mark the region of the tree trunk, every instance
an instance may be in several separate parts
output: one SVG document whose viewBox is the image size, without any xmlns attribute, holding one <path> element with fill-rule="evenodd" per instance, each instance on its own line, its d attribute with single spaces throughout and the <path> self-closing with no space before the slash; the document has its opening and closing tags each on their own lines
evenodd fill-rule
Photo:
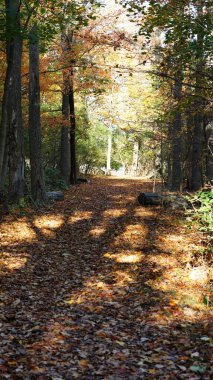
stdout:
<svg viewBox="0 0 213 380">
<path fill-rule="evenodd" d="M 8 154 L 9 176 L 9 202 L 15 203 L 19 202 L 19 200 L 24 194 L 24 165 L 23 142 L 22 108 L 21 101 L 21 74 L 22 52 L 22 40 L 20 34 L 20 26 L 19 13 L 20 1 L 7 0 L 6 2 L 10 20 L 10 29 L 13 31 L 12 36 L 8 42 L 7 50 L 8 54 L 8 65 L 11 66 L 11 80 L 8 103 L 7 120 L 9 137 L 8 138 L 9 147 Z"/>
<path fill-rule="evenodd" d="M 166 187 L 169 189 L 171 189 L 172 181 L 172 148 L 171 144 L 172 138 L 172 129 L 170 124 L 168 125 L 167 136 L 167 149 L 166 154 L 167 168 L 167 172 Z"/>
<path fill-rule="evenodd" d="M 182 179 L 181 164 L 182 139 L 181 135 L 182 125 L 182 117 L 181 112 L 178 108 L 179 104 L 182 94 L 182 86 L 181 82 L 182 78 L 182 74 L 180 72 L 177 74 L 177 78 L 174 85 L 174 99 L 178 104 L 177 108 L 175 112 L 173 123 L 173 129 L 172 127 L 173 135 L 172 133 L 173 139 L 172 162 L 172 179 L 171 190 L 175 191 L 179 191 L 181 188 Z"/>
<path fill-rule="evenodd" d="M 207 148 L 206 167 L 206 173 L 208 181 L 213 185 L 213 122 L 209 123 L 208 123 L 206 127 L 206 134 Z"/>
<path fill-rule="evenodd" d="M 5 160 L 4 161 L 5 154 L 7 134 L 7 130 L 9 119 L 8 121 L 9 113 L 9 104 L 11 93 L 11 89 L 13 81 L 12 74 L 13 76 L 13 49 L 14 49 L 12 36 L 10 36 L 10 32 L 11 26 L 14 20 L 14 15 L 11 15 L 11 11 L 12 3 L 6 0 L 5 2 L 6 22 L 7 44 L 6 43 L 7 57 L 7 64 L 6 75 L 4 85 L 4 89 L 2 103 L 2 108 L 0 128 L 0 191 L 2 192 L 4 188 L 3 167 Z M 17 13 L 17 8 L 14 8 L 15 16 Z M 13 17 L 11 21 L 11 16 Z"/>
<path fill-rule="evenodd" d="M 196 191 L 200 189 L 203 185 L 202 166 L 202 157 L 204 134 L 203 122 L 203 118 L 202 114 L 199 112 L 195 115 L 194 120 L 193 140 L 192 145 L 192 156 L 191 154 L 192 159 L 191 166 L 191 173 L 190 188 L 192 191 Z M 197 105 L 198 108 L 201 105 Z"/>
<path fill-rule="evenodd" d="M 4 189 L 5 183 L 7 177 L 8 171 L 8 148 L 7 143 L 5 149 L 4 153 L 4 157 L 2 166 L 1 175 L 0 192 L 0 194 L 3 194 L 4 193 Z"/>
<path fill-rule="evenodd" d="M 70 154 L 70 140 L 69 129 L 67 125 L 62 125 L 61 130 L 61 136 L 60 157 L 60 167 L 62 176 L 67 186 L 71 185 L 70 184 L 70 161 L 71 163 Z M 70 119 L 69 118 L 69 96 L 65 94 L 63 94 L 62 103 L 62 112 L 65 119 L 66 120 Z"/>
<path fill-rule="evenodd" d="M 4 188 L 4 174 L 3 176 L 4 167 L 5 159 L 4 161 L 6 146 L 7 132 L 8 128 L 8 124 L 9 120 L 8 121 L 9 113 L 8 115 L 11 92 L 12 83 L 13 83 L 12 77 L 13 59 L 9 59 L 7 63 L 7 69 L 4 87 L 4 91 L 2 105 L 1 123 L 0 126 L 0 186 L 1 192 Z"/>
<path fill-rule="evenodd" d="M 74 74 L 72 64 L 70 70 L 66 70 L 64 73 L 64 94 L 68 96 L 69 105 L 70 123 L 70 184 L 74 185 L 77 183 L 76 162 L 76 124 L 75 111 L 74 88 Z M 63 52 L 63 56 L 65 63 L 68 60 L 70 63 L 70 56 L 72 52 L 73 35 L 72 31 L 67 30 L 66 32 L 61 34 L 61 43 Z"/>
<path fill-rule="evenodd" d="M 203 102 L 200 98 L 200 91 L 199 86 L 202 86 L 203 82 L 200 72 L 202 72 L 204 64 L 204 55 L 203 48 L 204 34 L 204 30 L 200 29 L 197 36 L 197 52 L 196 57 L 197 61 L 196 72 L 196 81 L 195 98 L 194 107 L 195 111 L 194 120 L 194 125 L 192 142 L 191 169 L 190 188 L 192 191 L 196 191 L 200 189 L 203 185 L 202 164 L 202 157 L 204 138 L 204 119 L 203 112 L 204 106 Z M 197 6 L 198 18 L 201 17 L 202 19 L 203 11 L 203 1 Z"/>
<path fill-rule="evenodd" d="M 138 167 L 139 153 L 139 142 L 137 138 L 134 141 L 133 147 L 133 151 L 132 166 L 132 174 L 133 176 L 137 176 Z"/>
<path fill-rule="evenodd" d="M 46 203 L 46 195 L 45 190 L 44 177 L 42 165 L 41 144 L 41 132 L 40 109 L 40 92 L 39 69 L 39 42 L 36 30 L 35 24 L 31 31 L 30 41 L 29 46 L 29 141 L 30 155 L 31 177 L 31 191 L 33 199 L 36 203 L 41 204 Z"/>
<path fill-rule="evenodd" d="M 77 183 L 76 164 L 76 128 L 75 109 L 74 95 L 72 79 L 71 82 L 69 96 L 70 118 L 70 157 L 71 161 L 70 164 L 71 168 L 70 173 L 70 183 L 73 185 Z M 70 75 L 73 76 L 73 73 Z"/>
<path fill-rule="evenodd" d="M 108 139 L 107 156 L 107 162 L 106 175 L 110 176 L 111 174 L 111 159 L 112 143 L 112 131 L 111 126 L 110 126 L 108 134 Z"/>
<path fill-rule="evenodd" d="M 9 167 L 9 202 L 18 202 L 20 197 L 22 197 L 24 192 L 24 167 L 23 144 L 22 118 L 21 99 L 21 71 L 22 49 L 22 40 L 20 34 L 20 26 L 19 13 L 20 1 L 14 0 L 5 0 L 6 15 L 7 49 L 7 68 L 4 89 L 0 135 L 0 186 L 2 190 L 4 187 L 4 181 L 7 170 L 7 162 Z M 5 151 L 6 147 L 7 133 L 8 135 L 8 151 Z"/>
</svg>

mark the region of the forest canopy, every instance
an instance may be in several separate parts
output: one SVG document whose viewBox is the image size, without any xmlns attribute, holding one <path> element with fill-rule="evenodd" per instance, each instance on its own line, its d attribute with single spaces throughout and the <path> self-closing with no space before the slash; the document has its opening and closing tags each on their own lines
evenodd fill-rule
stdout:
<svg viewBox="0 0 213 380">
<path fill-rule="evenodd" d="M 0 85 L 1 105 L 0 156 L 0 195 L 9 202 L 18 202 L 27 195 L 36 203 L 46 203 L 46 190 L 52 190 L 76 184 L 80 175 L 111 174 L 161 178 L 167 189 L 174 191 L 186 189 L 193 191 L 201 189 L 205 184 L 212 184 L 213 178 L 212 67 L 212 2 L 204 0 L 178 1 L 95 1 L 57 1 L 29 1 L 7 0 L 0 5 L 1 43 L 1 81 Z"/>
</svg>

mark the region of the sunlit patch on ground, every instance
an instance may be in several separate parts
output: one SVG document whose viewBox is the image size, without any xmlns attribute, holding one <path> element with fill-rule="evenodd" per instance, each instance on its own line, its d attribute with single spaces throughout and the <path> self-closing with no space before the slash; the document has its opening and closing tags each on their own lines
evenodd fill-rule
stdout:
<svg viewBox="0 0 213 380">
<path fill-rule="evenodd" d="M 103 217 L 108 218 L 110 217 L 115 218 L 119 217 L 123 215 L 127 212 L 127 210 L 123 208 L 124 209 L 109 209 L 105 211 L 104 210 Z"/>
<path fill-rule="evenodd" d="M 93 214 L 93 212 L 87 211 L 77 211 L 75 212 L 69 217 L 68 222 L 70 224 L 83 220 L 88 220 L 92 218 Z"/>
<path fill-rule="evenodd" d="M 113 284 L 109 284 L 103 281 L 98 278 L 93 278 L 85 282 L 83 287 L 81 291 L 77 291 L 73 294 L 71 298 L 66 299 L 64 302 L 69 305 L 80 304 L 87 304 L 87 302 L 93 302 L 98 303 L 105 299 L 106 300 L 112 301 L 112 300 L 116 301 L 115 294 L 121 288 L 128 288 L 129 284 L 134 283 L 134 278 L 130 273 L 120 270 L 118 270 L 113 273 L 114 280 Z"/>
<path fill-rule="evenodd" d="M 179 243 L 185 240 L 185 237 L 180 235 L 168 234 L 166 237 L 167 240 L 177 243 Z"/>
<path fill-rule="evenodd" d="M 1 231 L 0 236 L 1 238 L 1 242 L 3 245 L 10 244 L 13 242 L 21 242 L 25 241 L 29 242 L 34 240 L 35 238 L 36 240 L 36 234 L 33 229 L 34 228 L 31 228 L 27 219 L 28 218 L 24 218 L 22 219 L 17 221 L 5 223 L 1 226 Z"/>
<path fill-rule="evenodd" d="M 63 216 L 59 215 L 43 215 L 45 216 L 40 216 L 34 220 L 34 226 L 40 229 L 43 229 L 44 231 L 48 229 L 53 230 L 58 229 L 63 225 L 64 221 L 64 220 Z"/>
<path fill-rule="evenodd" d="M 119 263 L 130 263 L 128 264 L 135 263 L 140 263 L 143 259 L 144 257 L 145 256 L 140 253 L 142 252 L 137 252 L 125 251 L 127 252 L 112 254 L 114 253 L 108 253 L 104 254 L 104 257 L 114 260 Z"/>
<path fill-rule="evenodd" d="M 56 234 L 55 233 L 52 229 L 45 228 L 41 228 L 41 231 L 43 235 L 44 236 L 48 238 L 55 238 Z"/>
<path fill-rule="evenodd" d="M 133 249 L 143 245 L 148 232 L 148 228 L 141 223 L 142 224 L 130 224 L 125 227 L 125 231 L 122 233 L 118 235 L 114 242 L 115 247 L 116 246 L 121 246 L 122 248 L 122 244 L 130 246 Z"/>
<path fill-rule="evenodd" d="M 119 270 L 115 272 L 116 279 L 118 286 L 125 286 L 135 281 L 134 280 L 134 279 L 130 273 Z"/>
<path fill-rule="evenodd" d="M 154 212 L 148 209 L 144 208 L 141 208 L 139 205 L 139 209 L 138 207 L 134 212 L 134 216 L 137 217 L 142 217 L 140 218 L 148 217 L 152 218 L 155 214 Z"/>
<path fill-rule="evenodd" d="M 104 282 L 94 278 L 90 280 L 86 281 L 81 292 L 76 292 L 71 298 L 64 302 L 71 305 L 76 304 L 88 303 L 86 302 L 93 300 L 97 302 L 104 298 L 110 298 L 110 300 L 113 296 L 111 286 L 105 283 Z"/>
<path fill-rule="evenodd" d="M 106 228 L 105 228 L 101 226 L 100 227 L 96 227 L 92 229 L 89 231 L 89 235 L 95 238 L 97 237 L 97 238 L 104 234 L 106 232 Z"/>
<path fill-rule="evenodd" d="M 189 278 L 191 281 L 198 282 L 204 284 L 206 284 L 208 281 L 208 271 L 206 267 L 204 266 L 198 266 L 200 267 L 195 267 L 190 269 L 189 272 Z"/>
<path fill-rule="evenodd" d="M 25 258 L 23 253 L 22 256 L 12 256 L 11 253 L 4 253 L 4 251 L 1 255 L 0 264 L 0 268 L 2 267 L 9 270 L 14 270 L 23 268 L 26 264 L 28 260 L 27 256 L 26 254 Z"/>
</svg>

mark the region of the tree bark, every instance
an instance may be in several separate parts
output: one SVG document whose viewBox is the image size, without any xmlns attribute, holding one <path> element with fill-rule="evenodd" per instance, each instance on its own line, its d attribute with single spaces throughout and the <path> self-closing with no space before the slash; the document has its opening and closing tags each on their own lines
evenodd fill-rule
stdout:
<svg viewBox="0 0 213 380">
<path fill-rule="evenodd" d="M 9 14 L 10 29 L 12 33 L 8 42 L 7 50 L 8 54 L 8 66 L 10 66 L 11 73 L 10 77 L 11 83 L 10 82 L 9 98 L 7 102 L 8 109 L 7 110 L 7 115 L 8 135 L 9 133 L 8 141 L 9 145 L 8 154 L 9 176 L 9 202 L 15 203 L 19 202 L 19 200 L 24 194 L 24 189 L 25 185 L 24 178 L 24 165 L 23 142 L 22 108 L 21 101 L 21 74 L 22 52 L 22 45 L 23 45 L 21 36 L 19 14 L 20 1 L 14 0 L 7 0 L 6 3 Z"/>
<path fill-rule="evenodd" d="M 132 172 L 133 176 L 137 176 L 138 167 L 139 153 L 139 140 L 137 138 L 134 140 L 133 149 L 132 166 Z"/>
<path fill-rule="evenodd" d="M 111 159 L 112 143 L 112 130 L 111 125 L 108 132 L 108 138 L 107 155 L 107 162 L 106 175 L 110 176 L 111 174 Z"/>
<path fill-rule="evenodd" d="M 7 68 L 5 81 L 4 86 L 4 91 L 2 105 L 1 123 L 0 126 L 0 186 L 1 192 L 4 188 L 4 178 L 3 174 L 4 168 L 3 169 L 4 165 L 5 159 L 4 161 L 6 147 L 6 143 L 8 128 L 8 123 L 9 113 L 8 115 L 11 92 L 12 83 L 13 83 L 12 77 L 12 73 L 13 59 L 9 59 L 7 63 Z"/>
<path fill-rule="evenodd" d="M 0 186 L 2 191 L 4 187 L 5 175 L 7 171 L 7 164 L 9 167 L 9 201 L 14 202 L 18 202 L 20 197 L 23 196 L 24 190 L 24 166 L 23 143 L 22 118 L 21 99 L 21 71 L 22 49 L 22 41 L 20 33 L 20 24 L 19 15 L 20 1 L 14 0 L 5 0 L 6 18 L 6 30 L 7 42 L 6 46 L 7 52 L 7 66 L 3 97 L 1 122 L 0 131 Z M 7 151 L 6 149 L 6 145 L 7 141 L 9 146 Z"/>
<path fill-rule="evenodd" d="M 76 164 L 76 127 L 75 108 L 74 96 L 73 83 L 73 78 L 71 78 L 70 90 L 69 95 L 70 118 L 70 160 L 71 158 L 70 167 L 71 165 L 70 172 L 70 181 L 71 185 L 73 185 L 77 183 Z M 73 77 L 73 73 L 71 73 L 71 77 Z"/>
<path fill-rule="evenodd" d="M 192 142 L 191 169 L 190 188 L 192 191 L 196 191 L 200 189 L 203 185 L 202 160 L 203 147 L 204 139 L 204 120 L 203 111 L 204 107 L 203 100 L 200 100 L 200 92 L 199 88 L 202 84 L 203 80 L 200 74 L 202 71 L 204 63 L 204 54 L 203 50 L 204 34 L 204 30 L 200 29 L 197 36 L 197 51 L 196 58 L 197 62 L 196 71 L 196 79 L 195 98 L 194 107 L 195 111 L 194 120 L 194 125 Z M 198 17 L 202 17 L 203 13 L 203 0 L 197 6 Z"/>
<path fill-rule="evenodd" d="M 68 96 L 69 111 L 70 119 L 70 171 L 69 180 L 71 185 L 77 184 L 76 155 L 76 125 L 75 110 L 74 87 L 74 81 L 73 62 L 70 65 L 70 70 L 66 70 L 64 73 L 64 94 Z M 71 52 L 72 54 L 73 32 L 68 30 L 61 34 L 61 42 L 64 60 L 70 60 Z"/>
<path fill-rule="evenodd" d="M 0 194 L 3 194 L 4 193 L 4 189 L 5 183 L 7 177 L 8 171 L 8 148 L 7 143 L 5 149 L 4 153 L 4 157 L 2 166 L 1 175 L 0 192 Z"/>
<path fill-rule="evenodd" d="M 196 191 L 200 189 L 203 185 L 202 164 L 202 155 L 203 147 L 204 135 L 203 120 L 203 116 L 201 112 L 199 112 L 195 115 L 194 120 L 193 140 L 192 145 L 192 153 L 191 158 L 192 156 L 191 169 L 191 173 L 190 188 L 192 191 Z M 197 108 L 201 106 L 197 104 Z"/>
<path fill-rule="evenodd" d="M 60 157 L 60 165 L 61 173 L 66 185 L 69 186 L 70 184 L 70 161 L 71 163 L 70 154 L 70 140 L 69 129 L 67 125 L 62 125 L 61 130 L 61 136 Z M 62 98 L 62 112 L 65 119 L 65 120 L 69 120 L 69 97 L 67 94 L 63 93 Z"/>
<path fill-rule="evenodd" d="M 44 178 L 42 163 L 41 144 L 41 131 L 40 108 L 40 92 L 39 69 L 39 41 L 36 29 L 36 25 L 35 24 L 31 31 L 29 46 L 29 141 L 30 155 L 31 177 L 31 193 L 34 201 L 38 204 L 42 204 L 46 202 L 46 198 Z"/>
<path fill-rule="evenodd" d="M 166 152 L 167 170 L 166 187 L 169 189 L 171 189 L 172 179 L 172 128 L 170 124 L 168 125 L 167 134 L 167 148 Z"/>
<path fill-rule="evenodd" d="M 207 149 L 206 166 L 206 173 L 208 181 L 213 185 L 213 122 L 211 122 L 207 124 L 205 132 L 206 132 Z"/>
<path fill-rule="evenodd" d="M 182 177 L 181 162 L 182 140 L 181 134 L 182 128 L 182 117 L 181 112 L 178 108 L 179 104 L 182 94 L 182 89 L 181 78 L 182 74 L 180 72 L 177 74 L 177 78 L 174 85 L 173 95 L 175 100 L 177 104 L 177 108 L 176 108 L 174 117 L 172 130 L 173 134 L 172 133 L 173 138 L 172 157 L 172 177 L 171 190 L 175 191 L 179 191 L 181 189 Z"/>
</svg>

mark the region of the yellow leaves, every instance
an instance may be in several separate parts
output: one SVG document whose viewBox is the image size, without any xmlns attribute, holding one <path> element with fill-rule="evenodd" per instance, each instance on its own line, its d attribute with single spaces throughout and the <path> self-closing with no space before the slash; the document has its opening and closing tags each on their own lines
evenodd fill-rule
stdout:
<svg viewBox="0 0 213 380">
<path fill-rule="evenodd" d="M 33 229 L 25 218 L 21 218 L 23 219 L 17 221 L 5 223 L 1 226 L 1 231 L 2 245 L 4 245 L 4 240 L 6 244 L 8 241 L 13 242 L 19 242 L 27 240 L 28 242 L 33 240 L 37 237 Z"/>
<path fill-rule="evenodd" d="M 105 211 L 104 210 L 103 216 L 106 218 L 113 217 L 111 218 L 116 218 L 121 216 L 124 215 L 127 210 L 128 209 L 122 208 L 116 209 L 112 208 L 114 209 L 109 209 Z"/>
<path fill-rule="evenodd" d="M 9 360 L 8 365 L 13 366 L 17 366 L 17 362 L 15 361 L 10 361 Z"/>
<path fill-rule="evenodd" d="M 49 215 L 39 216 L 39 217 L 35 219 L 34 224 L 37 228 L 43 229 L 57 229 L 62 226 L 62 225 L 64 221 L 63 216 L 59 215 L 53 215 L 47 214 Z"/>
<path fill-rule="evenodd" d="M 92 229 L 91 229 L 89 233 L 92 237 L 99 237 L 105 233 L 106 232 L 106 228 L 101 227 L 97 227 Z"/>
<path fill-rule="evenodd" d="M 0 261 L 0 266 L 4 266 L 4 267 L 9 269 L 10 270 L 20 269 L 24 267 L 26 264 L 28 260 L 28 258 L 26 257 L 17 257 L 15 254 L 15 257 L 12 257 L 12 255 L 6 252 L 4 252 Z"/>
<path fill-rule="evenodd" d="M 154 369 L 150 369 L 148 372 L 151 374 L 156 374 L 156 370 Z"/>
<path fill-rule="evenodd" d="M 108 253 L 104 254 L 104 257 L 115 260 L 116 262 L 121 263 L 137 263 L 141 262 L 144 256 L 144 255 L 141 254 L 141 252 L 127 251 L 122 252 L 124 253 L 115 253 L 117 254 Z"/>
<path fill-rule="evenodd" d="M 78 221 L 87 220 L 91 219 L 93 215 L 93 212 L 89 211 L 78 211 L 74 212 L 70 218 L 69 217 L 68 223 L 70 223 L 70 224 L 78 222 Z"/>
<path fill-rule="evenodd" d="M 178 305 L 178 304 L 176 300 L 170 300 L 169 302 L 169 306 L 174 307 L 174 308 L 179 306 Z"/>
</svg>

